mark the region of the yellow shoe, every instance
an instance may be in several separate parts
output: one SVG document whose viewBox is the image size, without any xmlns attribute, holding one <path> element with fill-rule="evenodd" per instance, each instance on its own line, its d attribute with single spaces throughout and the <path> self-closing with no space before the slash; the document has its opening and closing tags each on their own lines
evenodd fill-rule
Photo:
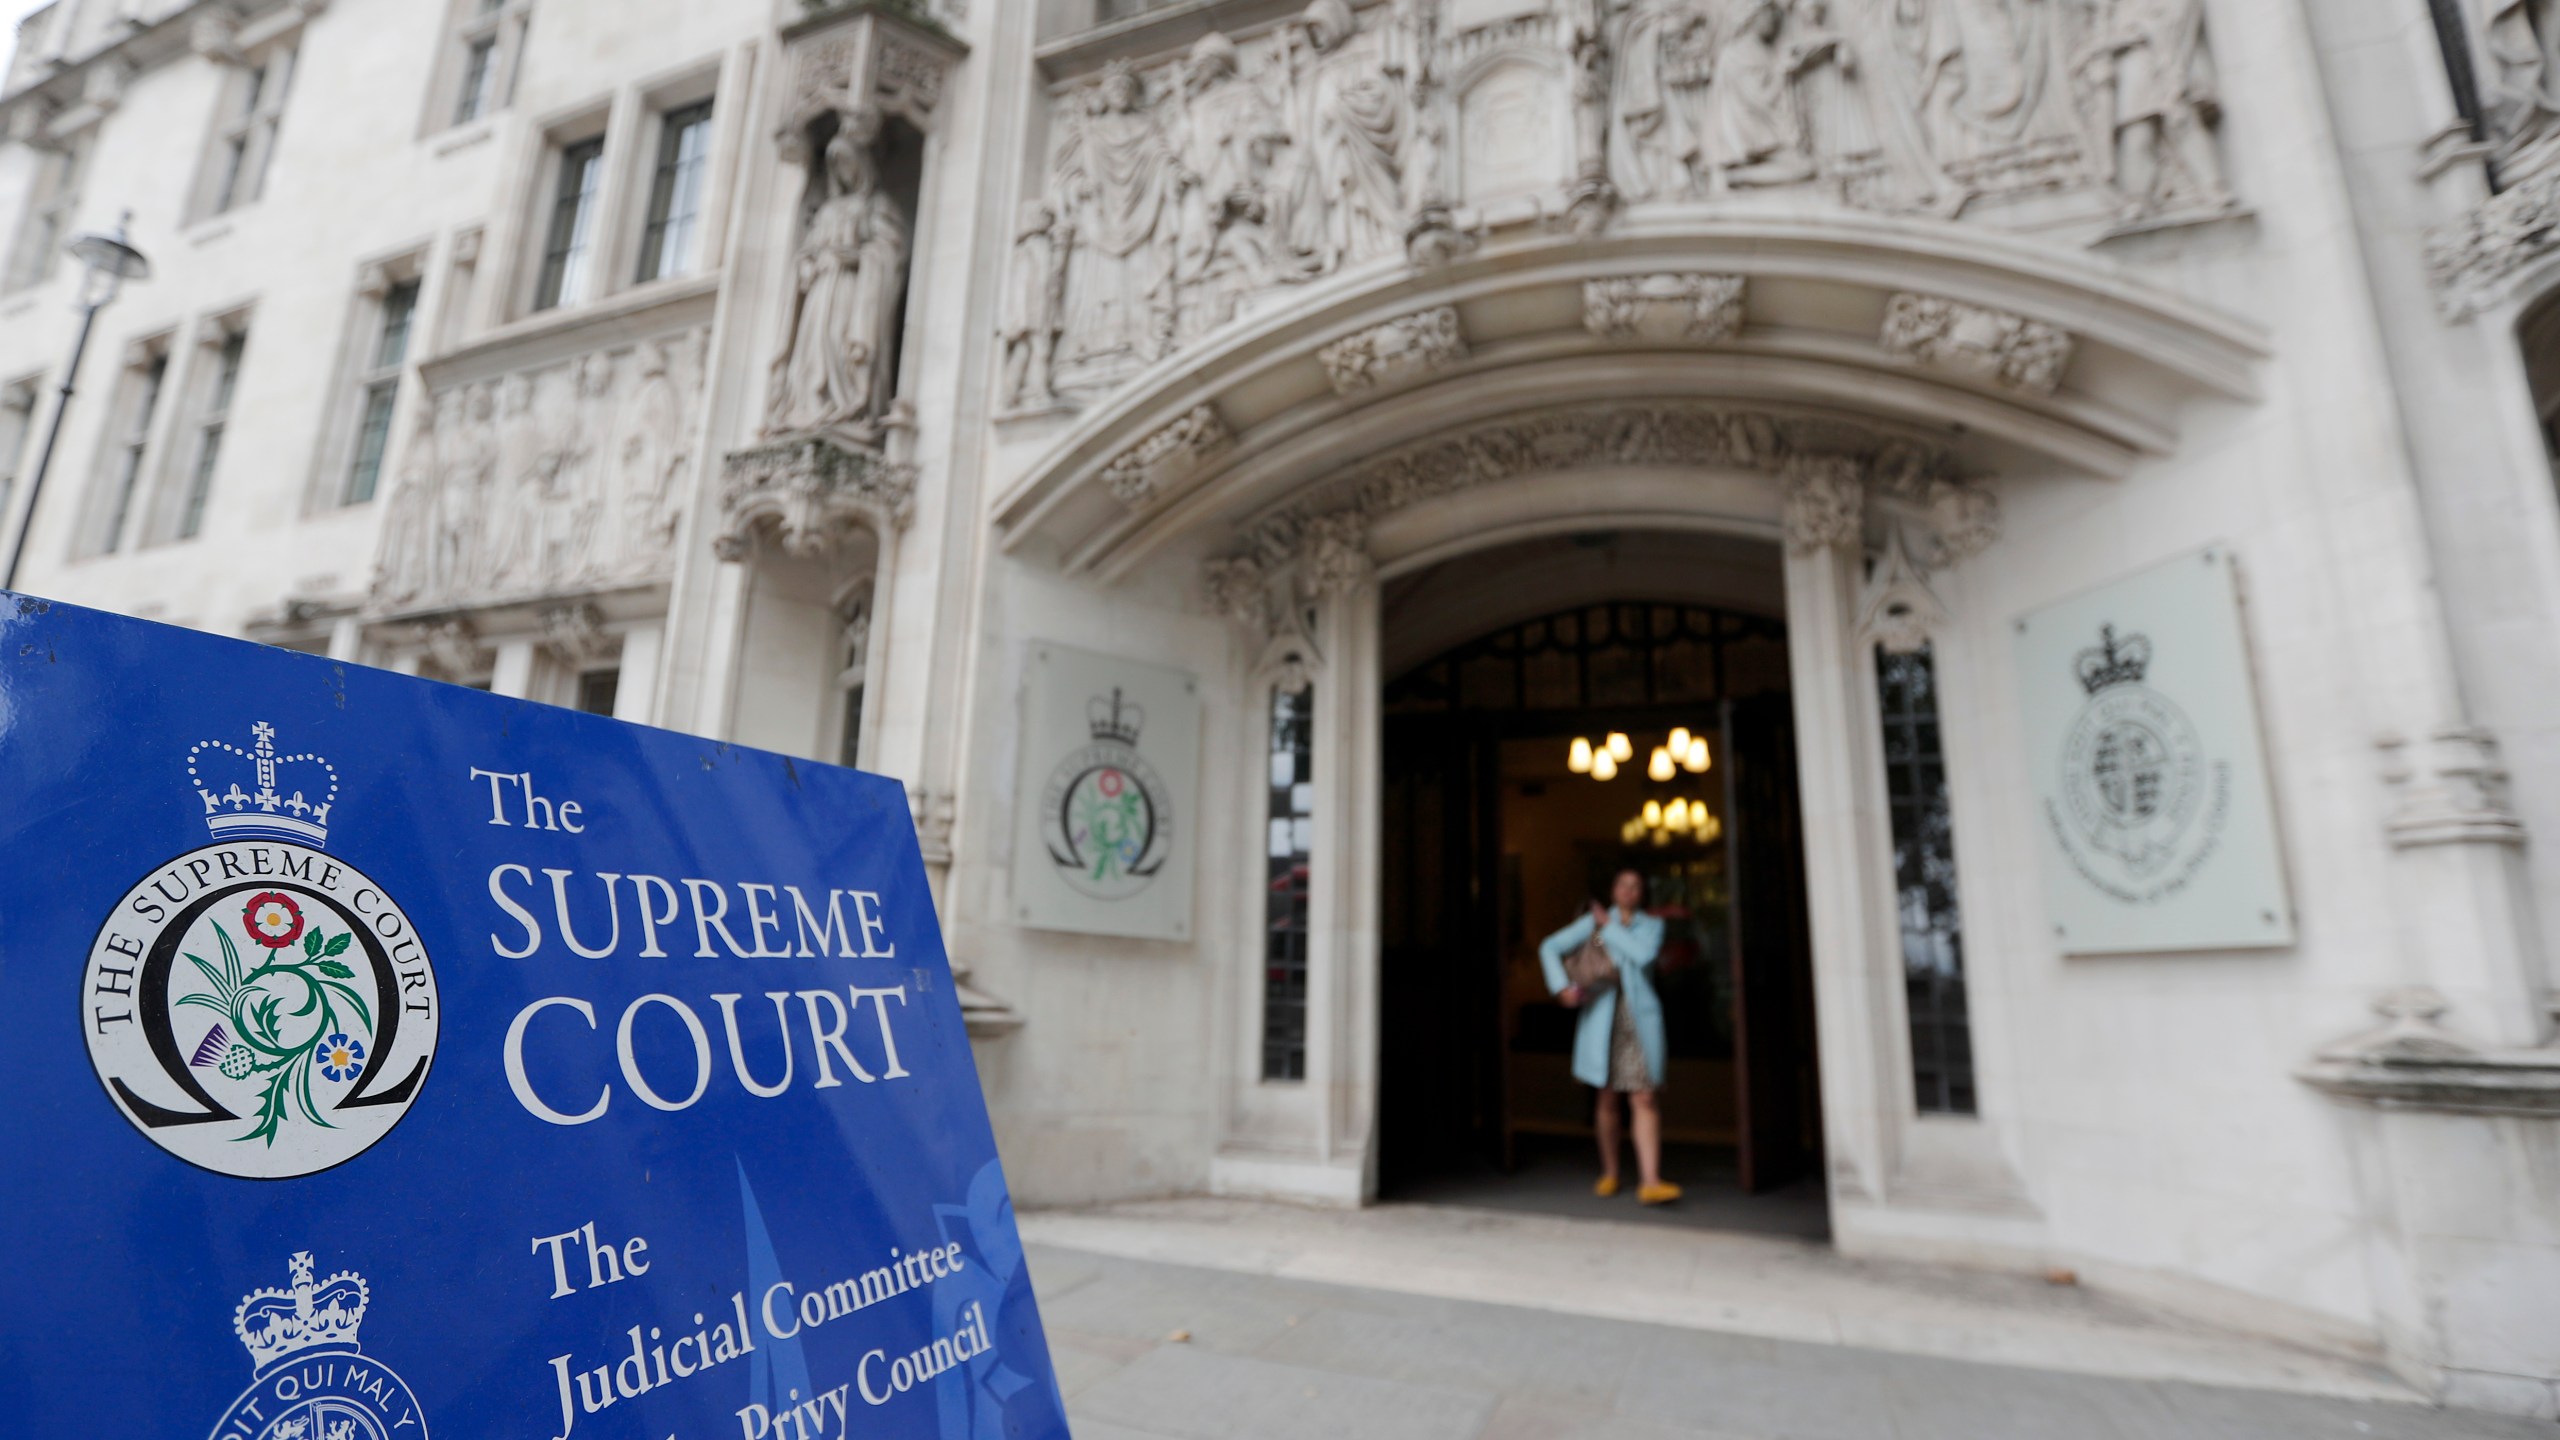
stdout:
<svg viewBox="0 0 2560 1440">
<path fill-rule="evenodd" d="M 1611 1198 L 1620 1190 L 1620 1180 L 1614 1176 L 1603 1176 L 1594 1184 L 1593 1193 L 1600 1198 Z"/>
<path fill-rule="evenodd" d="M 1641 1186 L 1638 1193 L 1639 1202 L 1648 1206 L 1662 1205 L 1678 1200 L 1683 1193 L 1680 1186 L 1667 1182 Z"/>
</svg>

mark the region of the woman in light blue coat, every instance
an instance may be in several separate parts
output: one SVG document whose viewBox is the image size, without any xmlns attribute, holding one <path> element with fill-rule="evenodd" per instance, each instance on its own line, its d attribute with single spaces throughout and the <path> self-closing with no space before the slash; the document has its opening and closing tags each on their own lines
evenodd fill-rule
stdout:
<svg viewBox="0 0 2560 1440">
<path fill-rule="evenodd" d="M 1572 1064 L 1573 1076 L 1598 1090 L 1595 1119 L 1603 1171 L 1594 1192 L 1605 1199 L 1620 1189 L 1620 1093 L 1627 1095 L 1639 1168 L 1639 1200 L 1649 1206 L 1679 1199 L 1680 1187 L 1664 1182 L 1660 1176 L 1661 1125 L 1656 1096 L 1665 1075 L 1666 1045 L 1662 1008 L 1650 976 L 1665 934 L 1662 920 L 1641 910 L 1646 885 L 1640 872 L 1626 868 L 1614 877 L 1610 909 L 1593 903 L 1589 913 L 1546 938 L 1539 950 L 1548 988 L 1567 1006 L 1580 1008 Z M 1615 966 L 1618 984 L 1593 995 L 1568 983 L 1563 962 L 1592 936 L 1595 929 Z"/>
</svg>

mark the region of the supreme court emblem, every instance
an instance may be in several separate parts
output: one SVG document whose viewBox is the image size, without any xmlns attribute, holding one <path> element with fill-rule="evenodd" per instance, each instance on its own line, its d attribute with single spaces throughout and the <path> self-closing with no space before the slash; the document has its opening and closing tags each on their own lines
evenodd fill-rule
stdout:
<svg viewBox="0 0 2560 1440">
<path fill-rule="evenodd" d="M 137 881 L 108 914 L 92 945 L 80 995 L 80 1023 L 97 1076 L 122 1115 L 159 1147 L 195 1165 L 241 1178 L 282 1179 L 311 1174 L 352 1158 L 386 1135 L 415 1101 L 433 1059 L 441 1017 L 433 971 L 416 928 L 384 887 L 324 849 L 339 781 L 332 766 L 316 754 L 278 754 L 272 725 L 259 723 L 249 749 L 207 740 L 188 751 L 187 765 L 213 843 L 174 858 Z"/>
<path fill-rule="evenodd" d="M 2195 727 L 2179 706 L 2143 682 L 2153 656 L 2150 640 L 2137 633 L 2120 637 L 2111 623 L 2101 626 L 2098 645 L 2078 652 L 2072 668 L 2087 700 L 2062 743 L 2055 830 L 2067 853 L 2092 883 L 2123 900 L 2147 902 L 2183 884 L 2210 855 L 2228 811 L 2228 767 L 2210 759 Z"/>
<path fill-rule="evenodd" d="M 361 1353 L 357 1337 L 370 1298 L 364 1277 L 344 1270 L 316 1280 L 314 1256 L 305 1250 L 290 1257 L 290 1286 L 262 1288 L 243 1298 L 233 1315 L 234 1331 L 257 1367 L 253 1382 L 215 1425 L 208 1440 L 425 1440 L 429 1429 L 413 1392 L 395 1371 Z"/>
<path fill-rule="evenodd" d="M 1071 753 L 1053 769 L 1042 800 L 1044 839 L 1062 878 L 1075 890 L 1099 900 L 1120 900 L 1143 890 L 1165 865 L 1173 832 L 1172 810 L 1166 785 L 1136 749 L 1145 720 L 1144 711 L 1115 687 L 1108 696 L 1094 696 L 1086 707 L 1091 743 Z"/>
</svg>

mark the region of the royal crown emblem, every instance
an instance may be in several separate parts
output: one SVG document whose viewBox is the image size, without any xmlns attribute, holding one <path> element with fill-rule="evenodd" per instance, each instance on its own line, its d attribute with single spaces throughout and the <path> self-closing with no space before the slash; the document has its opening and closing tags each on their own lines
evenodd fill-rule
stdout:
<svg viewBox="0 0 2560 1440">
<path fill-rule="evenodd" d="M 1142 731 L 1145 719 L 1144 709 L 1133 702 L 1125 701 L 1121 690 L 1115 686 L 1109 696 L 1095 696 L 1088 702 L 1087 711 L 1091 734 L 1094 740 L 1135 747 Z"/>
<path fill-rule="evenodd" d="M 283 1359 L 305 1351 L 322 1348 L 355 1349 L 369 1296 L 364 1278 L 350 1271 L 338 1271 L 315 1283 L 313 1253 L 304 1250 L 290 1257 L 290 1288 L 262 1288 L 243 1298 L 234 1314 L 234 1327 L 261 1374 Z"/>
<path fill-rule="evenodd" d="M 2075 672 L 2085 691 L 2092 695 L 2117 685 L 2141 683 L 2151 660 L 2151 645 L 2147 638 L 2138 634 L 2126 636 L 2120 642 L 2112 625 L 2101 626 L 2100 646 L 2081 650 L 2075 660 Z"/>
<path fill-rule="evenodd" d="M 271 838 L 325 846 L 328 820 L 339 787 L 335 768 L 315 753 L 277 754 L 274 726 L 261 720 L 252 726 L 253 746 L 245 750 L 226 741 L 200 740 L 188 752 L 188 776 L 203 803 L 205 824 L 216 839 Z"/>
<path fill-rule="evenodd" d="M 256 1366 L 254 1379 L 214 1426 L 208 1440 L 428 1440 L 428 1425 L 416 1395 L 399 1375 L 380 1360 L 364 1354 L 356 1341 L 370 1297 L 366 1280 L 344 1269 L 315 1282 L 314 1254 L 304 1250 L 291 1256 L 289 1287 L 259 1289 L 241 1300 L 232 1323 Z"/>
</svg>

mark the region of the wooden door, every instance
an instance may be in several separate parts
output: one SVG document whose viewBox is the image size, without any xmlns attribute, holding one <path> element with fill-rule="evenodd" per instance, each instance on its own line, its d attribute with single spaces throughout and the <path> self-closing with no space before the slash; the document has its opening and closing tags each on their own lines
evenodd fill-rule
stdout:
<svg viewBox="0 0 2560 1440">
<path fill-rule="evenodd" d="M 1740 1180 L 1745 1193 L 1761 1193 L 1799 1179 L 1814 1168 L 1820 1148 L 1810 964 L 1803 881 L 1803 852 L 1791 718 L 1784 695 L 1733 702 L 1726 707 L 1728 813 L 1735 817 L 1728 837 L 1735 898 L 1733 1029 Z"/>
</svg>

